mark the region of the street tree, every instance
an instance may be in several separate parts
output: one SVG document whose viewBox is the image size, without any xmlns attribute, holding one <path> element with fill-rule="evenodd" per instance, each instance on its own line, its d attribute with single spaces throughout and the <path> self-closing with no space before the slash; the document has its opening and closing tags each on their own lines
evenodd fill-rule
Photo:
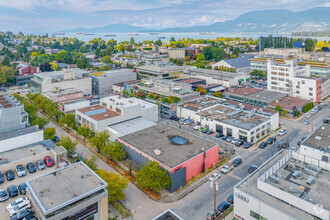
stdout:
<svg viewBox="0 0 330 220">
<path fill-rule="evenodd" d="M 61 137 L 59 142 L 57 144 L 58 146 L 62 146 L 67 150 L 69 154 L 74 154 L 74 153 L 76 150 L 77 140 L 73 141 L 72 141 L 70 137 L 66 136 L 68 137 Z"/>
<path fill-rule="evenodd" d="M 111 202 L 118 200 L 122 200 L 125 199 L 126 195 L 124 192 L 124 191 L 128 185 L 128 181 L 127 178 L 123 177 L 122 177 L 118 174 L 111 172 L 106 171 L 106 170 L 101 169 L 95 171 L 97 175 L 98 175 L 109 185 L 106 187 L 108 191 L 108 201 Z"/>
<path fill-rule="evenodd" d="M 87 139 L 88 139 L 92 137 L 94 133 L 87 125 L 83 125 L 81 126 L 77 129 L 77 133 L 85 138 L 82 140 L 85 141 L 87 137 Z"/>
<path fill-rule="evenodd" d="M 52 140 L 54 137 L 56 133 L 55 128 L 56 127 L 47 127 L 49 128 L 45 128 L 44 131 L 44 139 L 48 139 Z"/>
<path fill-rule="evenodd" d="M 275 111 L 280 112 L 281 112 L 281 106 L 278 104 L 277 106 L 276 104 Z"/>
<path fill-rule="evenodd" d="M 110 136 L 107 131 L 103 131 L 101 132 L 96 132 L 94 136 L 93 137 L 89 139 L 89 143 L 98 150 L 99 154 L 103 148 L 109 145 L 109 138 Z"/>
<path fill-rule="evenodd" d="M 75 115 L 73 113 L 69 113 L 65 115 L 59 120 L 59 122 L 60 124 L 65 125 L 68 130 L 70 126 L 72 128 L 74 129 L 76 128 L 76 124 Z"/>
<path fill-rule="evenodd" d="M 88 167 L 94 171 L 96 171 L 98 168 L 98 162 L 99 158 L 97 156 L 93 155 L 91 155 L 91 157 L 87 160 L 88 159 L 83 159 L 83 161 Z"/>
<path fill-rule="evenodd" d="M 123 148 L 122 144 L 116 141 L 117 142 L 112 142 L 107 146 L 106 146 L 102 149 L 102 153 L 103 153 L 109 157 L 112 160 L 122 161 L 126 157 L 126 153 L 124 149 Z"/>
<path fill-rule="evenodd" d="M 40 129 L 43 129 L 49 122 L 49 120 L 47 118 L 43 117 L 42 118 L 37 116 L 38 115 L 36 115 L 34 120 L 30 121 L 30 124 L 33 125 L 38 125 L 39 130 Z"/>
<path fill-rule="evenodd" d="M 159 166 L 157 162 L 153 161 L 150 161 L 142 167 L 140 171 L 136 174 L 136 179 L 139 186 L 142 186 L 154 192 L 158 193 L 160 190 L 170 186 L 171 184 L 171 180 L 167 173 L 166 174 L 166 170 L 162 170 Z"/>
</svg>

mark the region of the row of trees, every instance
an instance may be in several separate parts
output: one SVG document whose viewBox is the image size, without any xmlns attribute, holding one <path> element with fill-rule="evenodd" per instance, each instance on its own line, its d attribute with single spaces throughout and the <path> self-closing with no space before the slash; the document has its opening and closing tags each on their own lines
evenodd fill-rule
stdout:
<svg viewBox="0 0 330 220">
<path fill-rule="evenodd" d="M 312 109 L 314 107 L 314 103 L 312 102 L 308 103 L 307 104 L 303 106 L 302 111 L 305 113 Z"/>
</svg>

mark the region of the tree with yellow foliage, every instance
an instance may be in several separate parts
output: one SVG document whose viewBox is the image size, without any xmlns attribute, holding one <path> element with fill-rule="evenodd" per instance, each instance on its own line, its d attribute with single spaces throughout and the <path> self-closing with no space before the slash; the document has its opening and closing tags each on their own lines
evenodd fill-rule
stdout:
<svg viewBox="0 0 330 220">
<path fill-rule="evenodd" d="M 58 66 L 57 65 L 57 64 L 53 62 L 49 62 L 49 63 L 54 71 L 56 70 Z"/>
<path fill-rule="evenodd" d="M 39 56 L 38 55 L 38 53 L 36 52 L 32 52 L 31 57 Z"/>
</svg>

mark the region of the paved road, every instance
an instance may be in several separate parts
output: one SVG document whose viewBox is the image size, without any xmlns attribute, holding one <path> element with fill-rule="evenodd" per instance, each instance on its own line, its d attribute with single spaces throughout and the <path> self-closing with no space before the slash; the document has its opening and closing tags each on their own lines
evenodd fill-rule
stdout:
<svg viewBox="0 0 330 220">
<path fill-rule="evenodd" d="M 127 198 L 122 202 L 126 207 L 132 211 L 133 215 L 131 219 L 141 220 L 150 219 L 156 216 L 156 215 L 169 208 L 173 210 L 185 219 L 204 219 L 206 214 L 213 208 L 213 189 L 211 189 L 210 184 L 207 182 L 179 201 L 171 203 L 160 203 L 151 199 L 138 189 L 137 187 L 130 183 L 125 191 Z M 254 151 L 251 151 L 235 147 L 237 156 L 238 155 L 243 159 L 243 163 L 228 174 L 221 177 L 219 181 L 219 190 L 216 194 L 217 204 L 226 199 L 232 192 L 235 184 L 248 175 L 247 169 L 251 165 L 255 165 L 259 166 L 277 152 L 276 143 L 264 149 L 258 149 Z M 288 132 L 287 134 L 281 137 L 277 137 L 277 143 L 280 141 L 284 141 L 288 138 L 290 146 L 296 146 L 297 141 L 311 133 L 311 125 L 303 125 L 303 120 L 297 121 L 292 121 L 281 119 L 281 123 L 287 128 Z M 314 115 L 314 128 L 319 127 L 326 116 L 330 114 L 330 105 L 325 105 L 323 109 Z M 85 157 L 88 157 L 94 154 L 78 142 L 77 148 L 77 152 Z M 50 121 L 49 127 L 56 127 L 57 136 L 69 136 L 66 132 Z M 113 172 L 117 172 L 101 160 L 99 160 L 99 168 Z"/>
</svg>

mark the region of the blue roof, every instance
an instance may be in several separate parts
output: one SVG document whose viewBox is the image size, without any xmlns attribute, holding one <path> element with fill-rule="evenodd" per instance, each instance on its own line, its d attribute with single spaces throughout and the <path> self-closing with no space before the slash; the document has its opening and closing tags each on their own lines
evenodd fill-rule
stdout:
<svg viewBox="0 0 330 220">
<path fill-rule="evenodd" d="M 106 111 L 106 109 L 104 108 L 100 109 L 99 109 L 91 111 L 84 113 L 88 116 L 90 116 L 98 114 L 105 113 Z"/>
<path fill-rule="evenodd" d="M 233 67 L 237 69 L 237 68 L 241 68 L 250 66 L 250 61 L 248 60 L 254 58 L 254 55 L 248 55 L 244 54 L 242 55 L 237 58 L 230 59 L 224 60 L 226 62 Z"/>
</svg>

